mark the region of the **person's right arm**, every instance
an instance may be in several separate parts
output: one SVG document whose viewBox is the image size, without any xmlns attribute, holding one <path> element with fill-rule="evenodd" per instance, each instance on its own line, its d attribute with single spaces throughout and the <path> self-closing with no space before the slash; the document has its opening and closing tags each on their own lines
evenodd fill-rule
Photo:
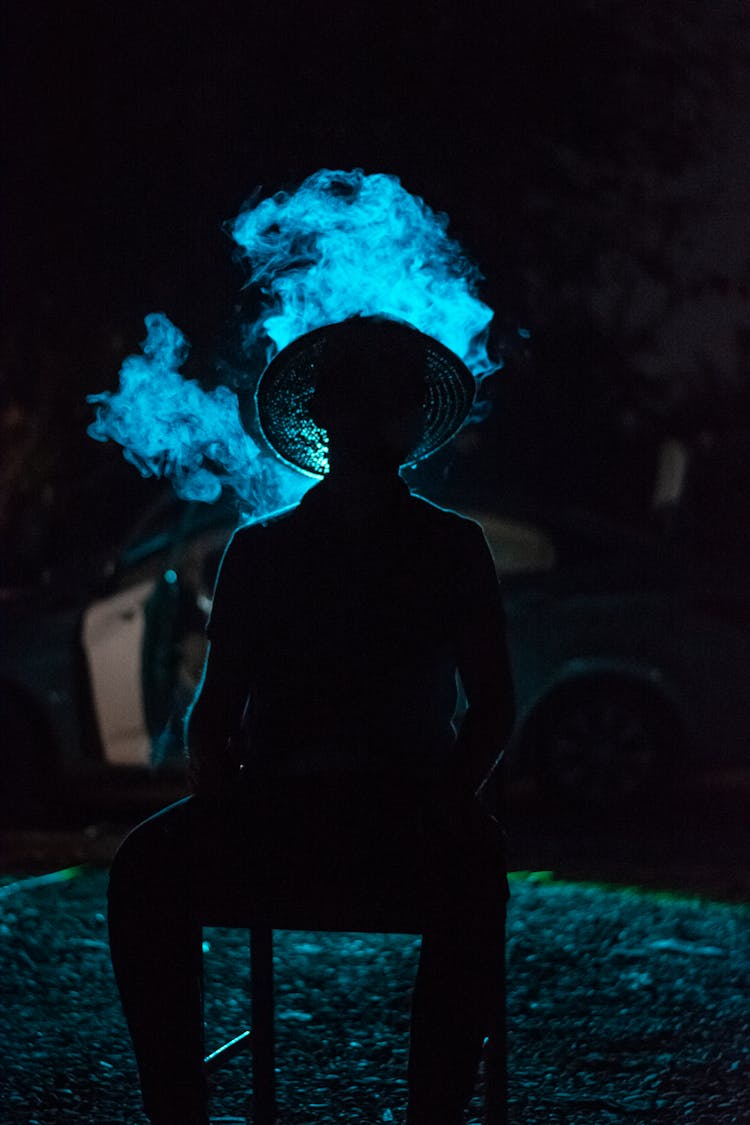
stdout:
<svg viewBox="0 0 750 1125">
<path fill-rule="evenodd" d="M 481 529 L 471 523 L 464 531 L 464 540 L 455 574 L 457 663 L 466 698 L 467 706 L 447 771 L 438 779 L 432 800 L 440 818 L 457 835 L 478 834 L 492 844 L 496 835 L 477 798 L 489 776 L 498 763 L 514 725 L 515 707 L 512 672 L 506 637 L 505 617 L 495 566 Z"/>
<path fill-rule="evenodd" d="M 457 662 L 466 698 L 467 708 L 458 734 L 452 770 L 454 782 L 464 793 L 476 793 L 498 762 L 513 728 L 515 717 L 515 703 L 512 671 L 506 636 L 506 620 L 494 562 L 481 529 L 471 525 L 458 574 Z"/>
</svg>

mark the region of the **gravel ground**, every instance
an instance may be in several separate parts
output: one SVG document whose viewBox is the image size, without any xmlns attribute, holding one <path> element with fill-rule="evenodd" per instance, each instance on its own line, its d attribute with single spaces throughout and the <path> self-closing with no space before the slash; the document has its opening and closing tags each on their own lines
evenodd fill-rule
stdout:
<svg viewBox="0 0 750 1125">
<path fill-rule="evenodd" d="M 750 1123 L 750 906 L 519 876 L 514 879 L 508 938 L 511 1099 L 511 1122 L 527 1125 L 610 1125 L 681 1125 Z M 0 886 L 0 942 L 3 952 L 0 1035 L 3 1057 L 0 1097 L 0 1125 L 56 1125 L 60 1123 L 143 1123 L 135 1071 L 109 965 L 105 918 L 106 872 L 84 868 L 68 880 L 15 882 Z M 419 941 L 407 936 L 282 933 L 277 935 L 277 1028 L 280 1105 L 282 1124 L 400 1122 L 403 1118 L 409 1000 Z M 236 931 L 205 931 L 209 1049 L 245 1026 L 248 976 L 244 934 Z M 251 1121 L 249 1059 L 240 1057 L 217 1076 L 212 1099 L 213 1122 Z M 479 1120 L 477 1098 L 469 1120 Z"/>
</svg>

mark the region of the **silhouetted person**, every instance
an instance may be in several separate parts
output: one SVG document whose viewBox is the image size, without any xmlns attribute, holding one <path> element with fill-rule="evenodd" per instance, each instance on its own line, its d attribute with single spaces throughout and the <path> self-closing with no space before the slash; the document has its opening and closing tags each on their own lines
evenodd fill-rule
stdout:
<svg viewBox="0 0 750 1125">
<path fill-rule="evenodd" d="M 268 439 L 285 459 L 304 469 L 322 472 L 327 434 L 330 472 L 292 511 L 235 532 L 221 564 L 208 631 L 210 646 L 203 679 L 189 718 L 188 745 L 194 794 L 135 828 L 113 862 L 110 885 L 110 931 L 113 962 L 135 1049 L 147 1114 L 158 1124 L 208 1122 L 201 1065 L 200 918 L 226 901 L 264 904 L 277 917 L 345 902 L 368 911 L 418 911 L 425 931 L 412 1008 L 407 1125 L 458 1125 L 471 1093 L 482 1046 L 497 1005 L 502 978 L 506 885 L 498 828 L 475 795 L 496 762 L 513 724 L 513 697 L 500 596 L 491 556 L 477 524 L 411 495 L 397 471 L 446 441 L 464 420 L 474 388 L 470 374 L 449 350 L 403 324 L 378 318 L 356 318 L 303 336 L 272 360 L 258 388 L 259 417 Z M 457 672 L 469 706 L 456 734 Z"/>
</svg>

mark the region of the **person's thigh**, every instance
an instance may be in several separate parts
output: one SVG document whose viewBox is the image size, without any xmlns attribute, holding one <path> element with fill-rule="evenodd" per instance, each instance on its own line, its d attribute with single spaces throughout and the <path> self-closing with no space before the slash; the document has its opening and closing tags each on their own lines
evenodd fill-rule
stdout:
<svg viewBox="0 0 750 1125">
<path fill-rule="evenodd" d="M 193 798 L 187 798 L 160 811 L 139 824 L 129 832 L 118 848 L 110 869 L 110 895 L 126 893 L 135 898 L 140 887 L 144 891 L 155 882 L 168 879 L 172 870 L 185 856 L 189 847 Z"/>
</svg>

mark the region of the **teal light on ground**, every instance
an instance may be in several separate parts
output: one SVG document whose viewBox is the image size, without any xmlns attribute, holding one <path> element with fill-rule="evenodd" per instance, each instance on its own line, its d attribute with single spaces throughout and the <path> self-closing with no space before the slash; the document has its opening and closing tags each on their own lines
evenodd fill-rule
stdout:
<svg viewBox="0 0 750 1125">
<path fill-rule="evenodd" d="M 669 903 L 698 903 L 703 902 L 722 903 L 726 901 L 719 895 L 702 894 L 698 892 L 681 891 L 631 884 L 623 884 L 611 881 L 578 879 L 562 876 L 551 870 L 517 870 L 508 873 L 508 879 L 511 884 L 553 885 L 557 886 L 616 893 L 625 896 L 642 898 Z M 750 911 L 750 904 L 732 902 L 731 905 Z"/>
<path fill-rule="evenodd" d="M 52 872 L 13 881 L 0 887 L 0 897 L 5 897 L 22 890 L 33 889 L 47 885 L 63 883 L 74 879 L 83 874 L 84 870 L 83 866 L 74 866 Z"/>
<path fill-rule="evenodd" d="M 537 871 L 519 870 L 508 873 L 509 881 L 539 883 L 544 883 L 556 881 L 556 876 L 554 871 L 541 870 Z"/>
<path fill-rule="evenodd" d="M 164 572 L 163 578 L 165 582 L 169 585 L 173 585 L 177 583 L 178 575 L 173 569 L 169 569 Z"/>
</svg>

